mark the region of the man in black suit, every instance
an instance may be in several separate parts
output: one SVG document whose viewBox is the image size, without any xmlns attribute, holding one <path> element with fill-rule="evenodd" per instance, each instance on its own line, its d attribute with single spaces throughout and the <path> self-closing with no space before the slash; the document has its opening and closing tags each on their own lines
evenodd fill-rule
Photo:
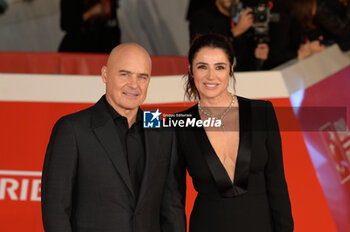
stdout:
<svg viewBox="0 0 350 232">
<path fill-rule="evenodd" d="M 175 178 L 185 180 L 185 173 L 178 173 L 177 165 L 180 165 L 176 155 L 175 136 L 170 131 L 166 132 L 159 129 L 142 129 L 142 117 L 143 113 L 140 107 L 146 97 L 151 71 L 151 60 L 145 49 L 136 44 L 128 43 L 117 46 L 111 53 L 106 66 L 102 67 L 102 78 L 106 86 L 106 93 L 94 106 L 79 112 L 61 118 L 53 128 L 44 163 L 42 181 L 42 214 L 45 231 L 53 232 L 58 231 L 82 231 L 155 232 L 159 231 L 170 232 L 184 232 L 186 228 L 184 209 L 184 199 L 180 196 L 185 192 L 185 187 L 176 184 Z"/>
</svg>

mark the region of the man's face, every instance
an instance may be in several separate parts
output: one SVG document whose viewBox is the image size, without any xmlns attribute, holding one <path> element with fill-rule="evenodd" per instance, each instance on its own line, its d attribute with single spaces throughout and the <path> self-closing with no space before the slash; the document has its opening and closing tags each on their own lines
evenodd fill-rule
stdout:
<svg viewBox="0 0 350 232">
<path fill-rule="evenodd" d="M 111 57 L 107 65 L 102 68 L 102 76 L 103 80 L 106 85 L 106 97 L 108 102 L 120 113 L 129 110 L 136 110 L 145 100 L 149 83 L 150 82 L 151 66 L 150 60 L 148 54 L 136 48 L 126 48 L 119 51 Z"/>
</svg>

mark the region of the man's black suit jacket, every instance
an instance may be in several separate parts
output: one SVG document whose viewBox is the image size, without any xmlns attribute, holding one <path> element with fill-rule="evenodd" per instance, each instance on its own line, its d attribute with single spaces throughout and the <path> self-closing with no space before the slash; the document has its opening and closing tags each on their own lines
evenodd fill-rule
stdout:
<svg viewBox="0 0 350 232">
<path fill-rule="evenodd" d="M 145 169 L 138 199 L 135 199 L 128 170 L 127 161 L 112 118 L 102 98 L 95 105 L 87 109 L 61 118 L 54 126 L 45 158 L 42 179 L 42 214 L 45 231 L 92 231 L 145 232 L 170 231 L 184 232 L 186 228 L 183 194 L 186 186 L 177 185 L 180 179 L 185 180 L 185 173 L 179 173 L 178 162 L 176 154 L 175 136 L 172 132 L 159 129 L 144 129 L 145 143 Z"/>
</svg>

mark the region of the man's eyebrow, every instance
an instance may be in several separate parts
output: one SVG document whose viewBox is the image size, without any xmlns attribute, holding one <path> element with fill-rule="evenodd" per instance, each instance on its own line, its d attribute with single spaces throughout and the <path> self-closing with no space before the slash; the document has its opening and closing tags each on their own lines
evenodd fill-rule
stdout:
<svg viewBox="0 0 350 232">
<path fill-rule="evenodd" d="M 143 76 L 149 77 L 149 74 L 145 73 L 141 73 L 138 75 Z"/>
<path fill-rule="evenodd" d="M 133 74 L 133 72 L 126 70 L 122 69 L 118 71 L 121 73 Z M 149 74 L 145 73 L 139 73 L 136 75 L 143 76 L 149 77 Z"/>
<path fill-rule="evenodd" d="M 119 69 L 119 72 L 128 73 L 133 73 L 130 71 L 121 69 L 120 71 Z"/>
</svg>

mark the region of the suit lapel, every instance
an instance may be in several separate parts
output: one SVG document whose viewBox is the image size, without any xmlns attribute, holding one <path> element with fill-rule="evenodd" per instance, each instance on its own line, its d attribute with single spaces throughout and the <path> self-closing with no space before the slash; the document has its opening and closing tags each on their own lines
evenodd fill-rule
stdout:
<svg viewBox="0 0 350 232">
<path fill-rule="evenodd" d="M 145 196 L 150 185 L 150 178 L 153 171 L 156 171 L 153 167 L 154 162 L 152 162 L 153 157 L 157 157 L 157 154 L 159 150 L 160 145 L 156 142 L 161 140 L 159 140 L 160 133 L 160 129 L 144 129 L 145 147 L 145 166 L 144 173 L 142 181 L 140 188 L 140 192 L 136 207 L 137 208 L 141 206 L 139 205 L 143 202 L 144 196 Z"/>
<path fill-rule="evenodd" d="M 92 129 L 99 141 L 102 145 L 106 151 L 106 153 L 128 188 L 130 192 L 134 198 L 134 194 L 129 173 L 126 157 L 123 151 L 118 134 L 116 130 L 114 122 L 112 118 L 107 110 L 103 99 L 102 98 L 95 104 L 92 116 Z"/>
<path fill-rule="evenodd" d="M 236 162 L 235 177 L 234 182 L 236 196 L 247 192 L 248 184 L 248 180 L 251 160 L 252 140 L 252 124 L 251 105 L 250 101 L 241 97 L 237 97 L 239 104 L 239 124 L 240 128 L 239 139 L 240 139 L 239 143 L 239 147 L 238 154 Z"/>
<path fill-rule="evenodd" d="M 251 105 L 249 100 L 237 96 L 239 104 L 239 125 L 240 129 L 239 136 L 239 145 L 236 163 L 234 179 L 233 185 L 224 167 L 214 151 L 206 134 L 204 128 L 198 128 L 193 136 L 196 140 L 202 154 L 216 183 L 220 193 L 224 197 L 234 197 L 243 194 L 247 192 L 249 172 L 250 167 L 251 155 L 252 132 L 251 129 Z M 197 104 L 193 108 L 192 114 L 198 119 L 200 118 Z"/>
<path fill-rule="evenodd" d="M 236 195 L 235 189 L 225 169 L 210 143 L 210 142 L 204 128 L 202 127 L 192 131 L 195 133 L 193 136 L 196 140 L 201 153 L 202 154 L 215 181 L 217 186 L 220 193 L 223 197 L 231 197 Z M 198 105 L 194 105 L 192 114 L 198 119 L 200 118 L 198 111 Z"/>
</svg>

